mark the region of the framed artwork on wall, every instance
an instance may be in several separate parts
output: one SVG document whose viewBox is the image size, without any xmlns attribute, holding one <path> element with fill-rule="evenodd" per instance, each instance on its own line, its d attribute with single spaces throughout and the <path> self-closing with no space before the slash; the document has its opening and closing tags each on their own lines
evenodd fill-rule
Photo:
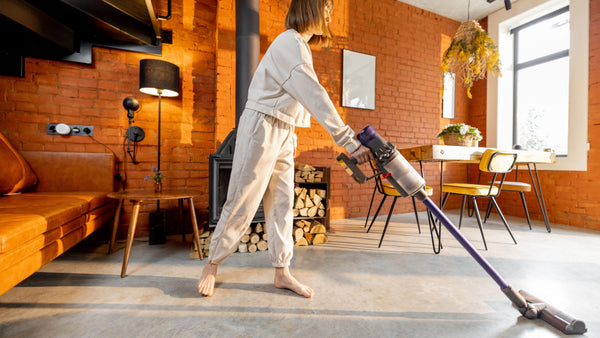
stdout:
<svg viewBox="0 0 600 338">
<path fill-rule="evenodd" d="M 443 87 L 442 110 L 442 117 L 452 119 L 455 117 L 455 74 L 450 72 L 445 72 L 443 76 Z"/>
<path fill-rule="evenodd" d="M 376 56 L 369 55 L 348 50 L 343 50 L 343 73 L 342 96 L 342 106 L 374 110 L 375 108 L 375 80 Z"/>
</svg>

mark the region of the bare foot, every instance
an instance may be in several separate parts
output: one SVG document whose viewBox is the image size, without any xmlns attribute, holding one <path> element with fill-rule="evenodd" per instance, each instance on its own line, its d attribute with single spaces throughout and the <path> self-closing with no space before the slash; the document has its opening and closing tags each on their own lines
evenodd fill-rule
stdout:
<svg viewBox="0 0 600 338">
<path fill-rule="evenodd" d="M 208 261 L 204 268 L 198 284 L 198 292 L 204 296 L 211 297 L 214 293 L 214 288 L 216 277 L 218 265 Z"/>
<path fill-rule="evenodd" d="M 290 274 L 288 267 L 282 267 L 280 268 L 276 268 L 274 282 L 275 287 L 283 289 L 288 289 L 300 295 L 308 298 L 312 298 L 313 294 L 313 290 L 311 288 L 300 283 Z"/>
</svg>

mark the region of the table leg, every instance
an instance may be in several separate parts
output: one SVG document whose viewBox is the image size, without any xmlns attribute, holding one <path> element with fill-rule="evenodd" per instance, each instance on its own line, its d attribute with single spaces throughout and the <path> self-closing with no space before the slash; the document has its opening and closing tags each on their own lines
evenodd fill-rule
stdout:
<svg viewBox="0 0 600 338">
<path fill-rule="evenodd" d="M 134 237 L 135 230 L 141 204 L 141 201 L 133 201 L 133 208 L 132 217 L 130 221 L 127 238 L 127 242 L 124 255 L 121 276 L 123 278 L 125 277 L 130 253 Z"/>
<path fill-rule="evenodd" d="M 117 231 L 120 218 L 120 214 L 123 203 L 123 199 L 119 199 L 117 205 L 115 212 L 112 229 L 111 236 L 108 247 L 108 254 L 112 253 L 113 246 L 115 242 L 116 237 L 116 233 Z"/>
<path fill-rule="evenodd" d="M 527 164 L 530 176 L 531 181 L 534 187 L 534 191 L 535 191 L 538 202 L 539 207 L 543 217 L 547 231 L 547 232 L 551 232 L 549 221 L 547 214 L 547 211 L 542 191 L 536 164 L 533 163 L 535 175 L 536 179 L 535 180 L 529 163 Z"/>
<path fill-rule="evenodd" d="M 188 200 L 188 204 L 191 221 L 193 229 L 194 242 L 198 251 L 199 259 L 203 260 L 203 253 L 199 240 L 199 232 L 198 227 L 195 210 L 193 203 L 193 197 L 189 197 Z"/>
<path fill-rule="evenodd" d="M 181 223 L 182 237 L 182 241 L 185 242 L 185 224 L 183 208 L 183 199 L 179 199 L 178 201 L 180 221 Z"/>
</svg>

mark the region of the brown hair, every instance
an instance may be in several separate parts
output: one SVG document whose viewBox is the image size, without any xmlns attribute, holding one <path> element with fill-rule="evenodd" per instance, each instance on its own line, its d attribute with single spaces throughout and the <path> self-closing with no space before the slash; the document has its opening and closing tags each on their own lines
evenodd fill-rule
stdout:
<svg viewBox="0 0 600 338">
<path fill-rule="evenodd" d="M 322 35 L 313 35 L 309 42 L 310 45 L 327 46 L 331 45 L 333 40 L 333 36 L 325 20 L 326 5 L 331 9 L 333 8 L 333 0 L 292 0 L 286 18 L 285 25 L 286 29 L 295 29 L 298 33 L 303 33 L 311 27 L 317 26 L 321 28 L 323 33 Z"/>
</svg>

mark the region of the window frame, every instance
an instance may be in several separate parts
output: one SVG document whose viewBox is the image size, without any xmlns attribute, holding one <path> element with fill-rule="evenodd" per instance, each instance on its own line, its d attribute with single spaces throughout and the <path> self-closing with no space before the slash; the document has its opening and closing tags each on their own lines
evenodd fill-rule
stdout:
<svg viewBox="0 0 600 338">
<path fill-rule="evenodd" d="M 587 170 L 587 153 L 589 149 L 589 144 L 587 139 L 588 125 L 588 104 L 589 6 L 589 0 L 534 0 L 516 2 L 510 11 L 500 10 L 488 16 L 488 35 L 497 42 L 502 64 L 502 77 L 487 77 L 487 113 L 486 144 L 490 147 L 495 147 L 508 149 L 512 148 L 513 138 L 514 102 L 513 98 L 514 82 L 514 40 L 510 30 L 526 23 L 536 17 L 540 17 L 565 7 L 569 5 L 571 40 L 569 50 L 569 123 L 568 156 L 557 157 L 555 164 L 538 165 L 538 169 L 547 170 L 560 170 L 583 171 Z M 510 130 L 510 136 L 507 136 L 506 130 Z"/>
</svg>

